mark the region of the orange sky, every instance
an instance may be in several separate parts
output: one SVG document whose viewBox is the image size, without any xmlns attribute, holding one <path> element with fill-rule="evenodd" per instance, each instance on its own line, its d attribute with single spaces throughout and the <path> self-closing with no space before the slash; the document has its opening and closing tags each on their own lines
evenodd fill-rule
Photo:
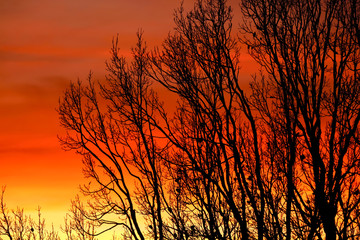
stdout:
<svg viewBox="0 0 360 240">
<path fill-rule="evenodd" d="M 19 206 L 31 211 L 40 206 L 45 217 L 50 217 L 47 222 L 57 225 L 61 223 L 66 212 L 70 206 L 70 201 L 78 192 L 78 185 L 85 182 L 82 175 L 80 156 L 61 150 L 57 137 L 61 132 L 56 111 L 58 100 L 69 82 L 78 78 L 84 79 L 91 69 L 94 73 L 95 77 L 99 78 L 104 75 L 105 61 L 108 57 L 113 36 L 119 33 L 120 46 L 125 55 L 136 40 L 136 31 L 141 27 L 144 31 L 144 36 L 151 47 L 161 42 L 173 26 L 173 10 L 179 6 L 180 0 L 65 0 L 58 1 L 47 0 L 0 0 L 0 170 L 0 186 L 7 186 L 5 197 L 7 204 L 12 208 Z M 192 6 L 193 0 L 185 0 L 185 5 Z"/>
</svg>

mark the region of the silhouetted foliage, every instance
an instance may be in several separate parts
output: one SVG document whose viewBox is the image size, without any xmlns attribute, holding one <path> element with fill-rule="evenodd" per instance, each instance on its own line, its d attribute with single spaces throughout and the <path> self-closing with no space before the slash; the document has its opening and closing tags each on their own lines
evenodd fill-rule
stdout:
<svg viewBox="0 0 360 240">
<path fill-rule="evenodd" d="M 96 82 L 90 74 L 87 82 L 72 83 L 61 100 L 58 110 L 61 124 L 69 133 L 60 139 L 64 148 L 77 151 L 83 158 L 85 175 L 92 183 L 82 187 L 82 192 L 90 199 L 86 206 L 79 201 L 74 202 L 72 226 L 90 237 L 120 226 L 123 239 L 352 239 L 359 237 L 359 159 L 360 84 L 358 68 L 360 43 L 359 16 L 359 1 L 312 0 L 306 1 L 240 0 L 240 10 L 233 11 L 224 0 L 197 0 L 192 11 L 186 12 L 181 6 L 174 15 L 175 27 L 160 47 L 149 53 L 140 31 L 131 62 L 120 54 L 116 37 L 111 50 L 111 58 L 107 65 L 108 74 L 104 82 Z M 247 48 L 260 67 L 246 93 L 240 74 L 240 46 Z M 176 109 L 167 108 L 160 96 L 160 90 L 178 101 Z M 239 35 L 233 31 L 232 14 L 243 14 Z"/>
</svg>

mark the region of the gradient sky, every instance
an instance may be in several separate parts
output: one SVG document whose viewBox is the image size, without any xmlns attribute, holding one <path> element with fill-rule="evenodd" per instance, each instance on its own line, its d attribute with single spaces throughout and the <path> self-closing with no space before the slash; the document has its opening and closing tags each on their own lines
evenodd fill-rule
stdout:
<svg viewBox="0 0 360 240">
<path fill-rule="evenodd" d="M 61 223 L 65 214 L 70 206 L 70 201 L 78 192 L 79 184 L 87 182 L 82 177 L 80 156 L 61 150 L 57 137 L 62 133 L 56 111 L 58 101 L 69 82 L 78 78 L 85 79 L 90 70 L 94 72 L 95 79 L 104 76 L 105 62 L 108 58 L 112 39 L 118 32 L 120 47 L 124 54 L 128 54 L 136 39 L 136 32 L 141 27 L 144 31 L 144 37 L 150 46 L 159 45 L 164 38 L 173 27 L 173 13 L 175 8 L 179 6 L 180 0 L 15 0 L 0 0 L 0 170 L 0 186 L 6 186 L 5 200 L 10 208 L 21 207 L 30 212 L 41 206 L 43 215 L 47 218 L 48 225 L 54 222 L 55 226 Z M 194 1 L 184 0 L 185 6 L 192 6 Z"/>
</svg>

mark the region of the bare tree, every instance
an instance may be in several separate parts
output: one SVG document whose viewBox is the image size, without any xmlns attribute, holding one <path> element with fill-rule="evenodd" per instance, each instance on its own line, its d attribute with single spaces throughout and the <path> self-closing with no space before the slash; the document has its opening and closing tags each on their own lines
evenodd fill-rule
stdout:
<svg viewBox="0 0 360 240">
<path fill-rule="evenodd" d="M 181 7 L 175 17 L 176 29 L 175 33 L 169 36 L 163 46 L 163 50 L 154 53 L 152 58 L 153 70 L 150 74 L 153 78 L 178 96 L 180 102 L 173 124 L 169 124 L 163 132 L 173 145 L 183 153 L 181 169 L 188 175 L 183 178 L 189 189 L 184 195 L 199 201 L 187 204 L 188 209 L 196 208 L 203 224 L 204 237 L 211 239 L 224 239 L 240 237 L 247 239 L 255 235 L 261 240 L 264 234 L 263 221 L 265 207 L 263 183 L 259 180 L 262 173 L 261 160 L 257 127 L 247 99 L 239 84 L 239 44 L 232 30 L 232 9 L 223 1 L 197 1 L 193 10 L 186 14 Z M 178 163 L 173 161 L 173 169 L 177 168 Z M 251 228 L 257 230 L 250 233 Z"/>
<path fill-rule="evenodd" d="M 65 233 L 67 240 L 96 240 L 95 236 L 95 229 L 97 225 L 97 222 L 87 220 L 85 217 L 86 214 L 83 212 L 85 211 L 83 203 L 80 200 L 78 195 L 72 202 L 70 212 L 64 219 L 65 223 L 61 230 Z"/>
<path fill-rule="evenodd" d="M 138 44 L 134 50 L 134 61 L 130 64 L 126 63 L 125 58 L 119 57 L 116 40 L 112 52 L 112 59 L 108 66 L 109 74 L 104 84 L 97 89 L 90 76 L 88 86 L 84 86 L 80 83 L 72 85 L 60 103 L 59 112 L 62 125 L 72 133 L 62 139 L 63 147 L 70 149 L 75 149 L 84 156 L 85 173 L 98 183 L 99 188 L 84 187 L 83 192 L 90 195 L 96 201 L 89 206 L 93 211 L 85 216 L 89 219 L 96 220 L 103 224 L 109 224 L 110 228 L 121 225 L 135 238 L 144 239 L 146 233 L 156 239 L 172 238 L 187 239 L 195 237 L 206 238 L 227 238 L 239 234 L 245 238 L 249 237 L 247 222 L 247 208 L 245 204 L 250 193 L 251 207 L 256 209 L 257 228 L 262 236 L 262 217 L 266 204 L 259 195 L 265 194 L 260 179 L 261 172 L 260 157 L 255 123 L 245 96 L 238 83 L 238 74 L 239 68 L 237 39 L 232 35 L 231 10 L 224 1 L 198 1 L 193 11 L 187 14 L 180 8 L 175 18 L 177 29 L 164 43 L 164 50 L 155 52 L 148 58 L 140 34 Z M 260 188 L 259 194 L 244 182 L 250 174 L 241 166 L 243 161 L 239 153 L 246 144 L 240 145 L 238 141 L 240 131 L 239 126 L 249 124 L 245 131 L 254 136 L 248 156 L 256 158 L 254 166 L 249 167 L 258 176 L 252 185 Z M 157 82 L 178 95 L 181 102 L 173 120 L 169 117 L 151 87 L 152 82 Z M 104 219 L 112 214 L 124 218 L 114 221 Z M 147 224 L 147 230 L 138 223 L 143 216 Z M 244 116 L 246 123 L 240 122 L 240 115 Z M 136 189 L 130 188 L 135 183 Z M 255 198 L 261 201 L 260 206 Z"/>
<path fill-rule="evenodd" d="M 9 210 L 7 207 L 4 199 L 5 187 L 3 187 L 0 198 L 0 210 L 1 214 L 0 218 L 0 239 L 4 239 L 1 236 L 5 236 L 7 239 L 14 240 L 29 240 L 33 239 L 54 240 L 60 240 L 58 233 L 52 227 L 52 230 L 48 231 L 45 228 L 45 220 L 41 216 L 40 208 L 38 208 L 38 217 L 35 219 L 29 216 L 24 214 L 24 210 L 19 208 L 15 210 Z"/>
<path fill-rule="evenodd" d="M 280 151 L 288 152 L 283 160 L 287 166 L 285 172 L 287 182 L 286 235 L 289 240 L 293 230 L 292 217 L 295 213 L 302 217 L 299 234 L 305 234 L 302 229 L 309 228 L 305 232 L 310 240 L 323 231 L 328 239 L 344 239 L 357 236 L 358 232 L 353 230 L 352 220 L 359 202 L 358 195 L 353 193 L 358 191 L 359 132 L 358 127 L 360 119 L 359 104 L 359 80 L 358 65 L 360 53 L 356 33 L 359 20 L 358 11 L 359 1 L 325 1 L 321 0 L 307 1 L 271 1 L 266 0 L 250 1 L 243 0 L 242 9 L 245 20 L 242 29 L 245 34 L 243 41 L 248 47 L 249 51 L 267 74 L 254 84 L 256 105 L 269 129 L 276 129 L 270 142 L 278 139 L 278 124 L 282 124 L 286 137 L 284 146 L 275 146 Z M 269 110 L 276 106 L 276 113 Z M 344 17 L 344 11 L 351 15 Z M 261 91 L 266 86 L 268 91 Z"/>
<path fill-rule="evenodd" d="M 186 12 L 181 6 L 175 13 L 175 28 L 164 41 L 162 47 L 148 53 L 140 31 L 131 62 L 120 56 L 116 37 L 111 50 L 111 60 L 107 63 L 108 74 L 104 82 L 96 83 L 90 75 L 87 83 L 73 83 L 60 101 L 59 112 L 61 124 L 68 130 L 68 135 L 60 139 L 66 149 L 75 150 L 84 157 L 84 174 L 92 181 L 81 190 L 91 198 L 86 206 L 78 205 L 77 212 L 102 229 L 89 235 L 95 236 L 119 226 L 123 228 L 123 237 L 131 239 L 318 239 L 353 239 L 359 234 L 358 219 L 360 193 L 358 189 L 360 100 L 358 64 L 359 58 L 358 1 L 314 0 L 310 1 L 270 0 L 240 1 L 243 18 L 240 38 L 233 32 L 232 9 L 225 0 L 197 0 L 192 11 Z M 241 86 L 239 57 L 241 43 L 245 45 L 262 68 L 251 83 L 248 95 Z M 175 97 L 178 102 L 175 112 L 166 108 L 155 92 L 160 88 Z"/>
<path fill-rule="evenodd" d="M 145 239 L 147 233 L 155 239 L 163 239 L 163 198 L 165 185 L 162 181 L 162 153 L 166 150 L 166 146 L 158 145 L 154 127 L 150 123 L 150 118 L 154 118 L 158 107 L 161 108 L 155 94 L 150 88 L 151 83 L 145 73 L 148 63 L 146 59 L 146 46 L 142 39 L 142 34 L 138 33 L 139 40 L 137 45 L 133 50 L 134 61 L 128 65 L 124 57 L 119 56 L 118 52 L 117 39 L 114 40 L 111 60 L 107 65 L 109 74 L 106 78 L 106 84 L 95 85 L 90 75 L 87 87 L 79 82 L 71 85 L 61 102 L 59 110 L 62 125 L 74 134 L 61 139 L 65 148 L 77 150 L 84 158 L 84 171 L 86 176 L 92 179 L 98 185 L 89 185 L 82 188 L 83 193 L 90 196 L 94 200 L 88 204 L 90 211 L 84 212 L 86 218 L 92 221 L 98 221 L 101 226 L 108 226 L 105 231 L 121 225 L 134 239 Z M 148 221 L 149 225 L 145 228 L 142 221 Z"/>
</svg>

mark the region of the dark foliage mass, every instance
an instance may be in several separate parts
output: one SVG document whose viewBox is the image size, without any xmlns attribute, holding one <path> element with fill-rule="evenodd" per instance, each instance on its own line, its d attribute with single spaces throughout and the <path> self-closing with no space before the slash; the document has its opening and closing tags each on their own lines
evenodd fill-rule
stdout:
<svg viewBox="0 0 360 240">
<path fill-rule="evenodd" d="M 62 98 L 58 110 L 62 125 L 69 133 L 60 139 L 64 148 L 77 151 L 83 158 L 85 175 L 92 182 L 81 190 L 90 199 L 87 205 L 74 200 L 72 226 L 81 232 L 96 235 L 113 228 L 125 239 L 358 239 L 360 234 L 360 191 L 359 187 L 360 159 L 360 89 L 359 72 L 360 50 L 360 2 L 356 0 L 243 0 L 232 9 L 225 0 L 198 0 L 189 13 L 180 7 L 173 18 L 176 26 L 159 48 L 148 52 L 142 33 L 138 33 L 138 41 L 134 48 L 132 61 L 120 56 L 116 37 L 111 50 L 111 58 L 107 64 L 108 74 L 105 81 L 98 83 L 90 75 L 88 81 L 73 83 Z M 240 49 L 246 49 L 259 65 L 259 70 L 247 87 L 240 73 L 240 67 L 247 68 L 239 62 Z M 240 26 L 231 24 L 233 15 L 243 16 Z M 169 108 L 168 99 L 177 99 L 177 109 Z"/>
</svg>

